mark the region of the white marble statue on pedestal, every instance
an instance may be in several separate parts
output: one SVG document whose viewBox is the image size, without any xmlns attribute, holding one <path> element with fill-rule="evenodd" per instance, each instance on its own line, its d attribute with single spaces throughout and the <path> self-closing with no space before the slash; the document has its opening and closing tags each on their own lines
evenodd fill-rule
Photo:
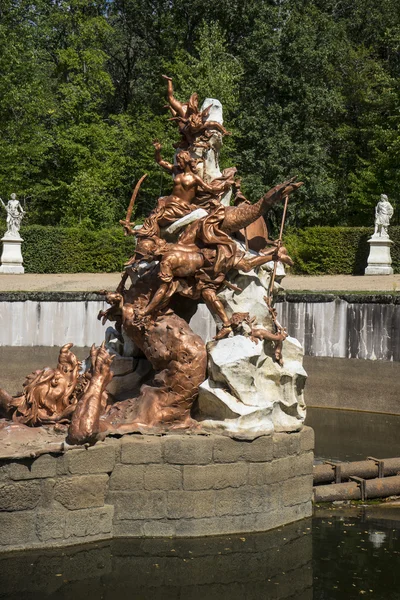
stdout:
<svg viewBox="0 0 400 600">
<path fill-rule="evenodd" d="M 15 193 L 12 193 L 10 199 L 6 206 L 1 198 L 0 199 L 1 203 L 7 212 L 7 229 L 6 236 L 19 237 L 19 232 L 21 224 L 22 218 L 26 214 L 17 198 Z"/>
<path fill-rule="evenodd" d="M 388 199 L 387 195 L 382 194 L 378 203 L 375 209 L 375 227 L 374 236 L 381 237 L 389 237 L 387 229 L 389 228 L 390 220 L 393 215 L 394 210 Z"/>
<path fill-rule="evenodd" d="M 392 261 L 390 252 L 390 248 L 393 243 L 389 238 L 388 229 L 394 210 L 388 199 L 387 195 L 382 194 L 379 201 L 376 206 L 375 211 L 375 228 L 374 233 L 368 241 L 370 245 L 370 250 L 368 260 L 368 265 L 365 271 L 365 275 L 389 275 L 393 274 Z"/>
<path fill-rule="evenodd" d="M 21 250 L 21 245 L 23 241 L 19 233 L 21 222 L 25 212 L 17 198 L 15 193 L 12 193 L 10 199 L 6 205 L 0 197 L 0 201 L 7 213 L 7 231 L 2 239 L 3 245 L 3 250 L 1 260 L 0 273 L 20 274 L 24 273 L 23 260 Z"/>
</svg>

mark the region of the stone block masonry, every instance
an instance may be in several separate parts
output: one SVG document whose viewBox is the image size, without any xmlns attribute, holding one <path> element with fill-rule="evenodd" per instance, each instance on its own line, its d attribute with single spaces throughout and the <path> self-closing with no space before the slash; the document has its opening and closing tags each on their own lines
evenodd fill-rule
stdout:
<svg viewBox="0 0 400 600">
<path fill-rule="evenodd" d="M 0 460 L 0 552 L 18 549 L 65 546 L 120 537 L 196 537 L 265 531 L 311 516 L 312 478 L 314 439 L 312 428 L 305 427 L 300 432 L 275 434 L 247 442 L 216 435 L 171 434 L 164 436 L 127 435 L 119 439 L 109 438 L 89 448 L 73 448 L 60 455 L 45 454 L 34 459 Z"/>
</svg>

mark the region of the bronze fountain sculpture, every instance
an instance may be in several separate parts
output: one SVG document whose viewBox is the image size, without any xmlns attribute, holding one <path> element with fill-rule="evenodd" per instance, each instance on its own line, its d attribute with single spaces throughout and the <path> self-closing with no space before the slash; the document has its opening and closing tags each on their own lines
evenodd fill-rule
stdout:
<svg viewBox="0 0 400 600">
<path fill-rule="evenodd" d="M 181 135 L 173 164 L 161 159 L 161 143 L 154 140 L 155 159 L 162 168 L 173 176 L 171 194 L 158 199 L 156 206 L 140 228 L 131 222 L 133 204 L 143 177 L 135 189 L 126 219 L 121 221 L 126 234 L 136 236 L 135 254 L 128 262 L 116 292 L 104 292 L 109 308 L 98 315 L 104 322 L 114 322 L 117 334 L 130 338 L 153 368 L 152 378 L 145 381 L 137 394 L 119 401 L 106 391 L 112 377 L 112 357 L 103 343 L 99 348 L 93 347 L 84 373 L 69 344 L 61 348 L 58 367 L 34 373 L 27 378 L 22 395 L 12 397 L 0 388 L 0 416 L 23 426 L 54 426 L 65 430 L 68 444 L 93 443 L 105 435 L 139 431 L 162 433 L 172 429 L 201 430 L 203 423 L 193 417 L 193 409 L 200 387 L 207 378 L 207 344 L 190 328 L 188 314 L 193 314 L 199 303 L 204 303 L 220 325 L 211 347 L 230 344 L 235 336 L 244 336 L 254 345 L 267 343 L 274 369 L 282 369 L 283 361 L 282 347 L 287 336 L 286 330 L 278 323 L 272 300 L 277 262 L 293 264 L 282 243 L 282 231 L 277 242 L 269 239 L 263 216 L 276 203 L 285 200 L 303 184 L 293 178 L 274 187 L 253 205 L 242 194 L 235 167 L 220 172 L 217 163 L 218 151 L 227 132 L 220 120 L 209 120 L 212 104 L 199 110 L 197 94 L 193 94 L 187 103 L 181 103 L 175 98 L 171 79 L 164 76 L 168 85 L 168 107 Z M 249 274 L 254 278 L 256 271 L 271 261 L 273 265 L 265 301 L 265 309 L 269 315 L 268 327 L 250 312 L 228 309 L 223 294 L 241 295 L 242 289 L 234 279 Z M 210 173 L 210 164 L 217 164 L 216 172 Z M 233 202 L 228 201 L 233 189 Z"/>
</svg>

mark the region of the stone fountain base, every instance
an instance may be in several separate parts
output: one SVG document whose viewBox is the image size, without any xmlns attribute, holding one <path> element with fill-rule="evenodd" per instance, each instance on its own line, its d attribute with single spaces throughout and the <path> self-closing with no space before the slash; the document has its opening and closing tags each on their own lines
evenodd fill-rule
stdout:
<svg viewBox="0 0 400 600">
<path fill-rule="evenodd" d="M 36 458 L 0 460 L 0 552 L 32 548 L 60 547 L 114 538 L 131 537 L 193 537 L 265 531 L 311 516 L 311 504 L 314 437 L 312 428 L 304 427 L 299 433 L 276 433 L 249 441 L 238 441 L 221 435 L 171 434 L 164 436 L 127 435 L 121 438 L 109 438 L 89 448 L 71 448 L 61 454 L 45 453 Z"/>
</svg>

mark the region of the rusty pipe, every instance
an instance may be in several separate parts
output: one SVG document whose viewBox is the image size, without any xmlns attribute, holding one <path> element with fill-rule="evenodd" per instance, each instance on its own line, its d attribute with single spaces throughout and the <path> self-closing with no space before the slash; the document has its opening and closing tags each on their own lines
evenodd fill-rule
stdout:
<svg viewBox="0 0 400 600">
<path fill-rule="evenodd" d="M 314 477 L 314 485 L 319 484 L 327 483 L 335 481 L 339 478 L 340 481 L 348 481 L 351 476 L 357 476 L 366 479 L 372 479 L 379 476 L 379 466 L 376 461 L 371 459 L 369 460 L 339 463 L 335 466 L 333 463 L 315 465 L 313 473 Z M 380 460 L 382 464 L 382 474 L 384 477 L 397 475 L 400 471 L 400 458 L 389 458 Z"/>
<path fill-rule="evenodd" d="M 330 502 L 340 500 L 365 500 L 377 498 L 382 498 L 394 495 L 400 495 L 400 476 L 390 476 L 392 477 L 378 478 L 368 480 L 352 481 L 344 483 L 314 486 L 314 502 Z"/>
</svg>

